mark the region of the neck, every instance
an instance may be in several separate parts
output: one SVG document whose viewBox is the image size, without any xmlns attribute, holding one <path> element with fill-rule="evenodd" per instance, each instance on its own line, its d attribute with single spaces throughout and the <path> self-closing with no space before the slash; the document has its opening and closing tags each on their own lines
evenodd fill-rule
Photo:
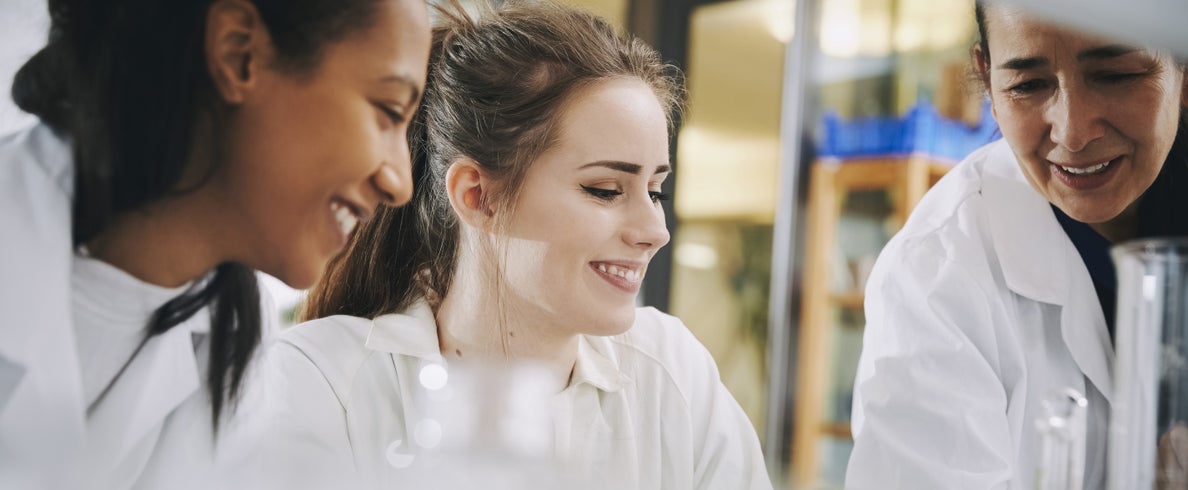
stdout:
<svg viewBox="0 0 1188 490">
<path fill-rule="evenodd" d="M 117 216 L 109 226 L 87 244 L 90 255 L 126 272 L 144 282 L 165 287 L 178 287 L 204 275 L 221 263 L 235 259 L 226 246 L 237 242 L 226 232 L 230 227 L 225 217 L 232 214 L 222 211 L 225 200 L 219 197 L 213 179 L 204 179 L 206 172 L 214 162 L 213 147 L 205 124 L 199 124 L 195 137 L 195 149 L 177 188 L 193 190 L 163 198 Z"/>
<path fill-rule="evenodd" d="M 98 236 L 86 244 L 92 256 L 124 271 L 144 282 L 165 287 L 178 287 L 202 276 L 227 259 L 216 244 L 227 242 L 218 231 L 224 229 L 209 210 L 216 209 L 202 191 L 186 195 L 166 198 L 120 216 Z"/>
<path fill-rule="evenodd" d="M 508 298 L 499 298 L 490 274 L 484 274 L 479 269 L 466 266 L 474 261 L 460 259 L 459 265 L 450 289 L 435 313 L 438 329 L 441 352 L 448 359 L 487 362 L 532 361 L 544 365 L 550 373 L 551 386 L 557 393 L 568 386 L 577 357 L 578 337 L 574 334 L 561 334 L 564 330 L 549 324 L 539 315 L 532 315 L 532 307 L 517 307 L 518 301 Z"/>
</svg>

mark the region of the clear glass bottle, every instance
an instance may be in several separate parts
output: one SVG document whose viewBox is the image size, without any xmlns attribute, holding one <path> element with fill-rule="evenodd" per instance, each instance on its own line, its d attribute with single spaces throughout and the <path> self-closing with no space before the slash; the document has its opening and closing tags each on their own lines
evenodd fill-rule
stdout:
<svg viewBox="0 0 1188 490">
<path fill-rule="evenodd" d="M 1107 478 L 1109 490 L 1188 488 L 1184 463 L 1188 456 L 1188 389 L 1188 241 L 1183 239 L 1153 239 L 1128 242 L 1114 247 L 1112 254 L 1116 266 L 1119 292 L 1117 311 L 1113 401 L 1111 407 Z"/>
</svg>

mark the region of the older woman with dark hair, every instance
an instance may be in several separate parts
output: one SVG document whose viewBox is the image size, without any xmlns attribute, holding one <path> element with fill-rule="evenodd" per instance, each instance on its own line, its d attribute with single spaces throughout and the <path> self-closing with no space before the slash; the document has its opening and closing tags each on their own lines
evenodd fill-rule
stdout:
<svg viewBox="0 0 1188 490">
<path fill-rule="evenodd" d="M 903 229 L 882 252 L 867 288 L 867 326 L 856 385 L 853 420 L 855 443 L 847 475 L 847 488 L 953 489 L 1032 488 L 1042 451 L 1036 421 L 1044 415 L 1043 403 L 1066 386 L 1085 394 L 1089 406 L 1084 488 L 1104 487 L 1107 417 L 1111 407 L 1115 279 L 1108 251 L 1112 244 L 1138 237 L 1187 234 L 1188 176 L 1188 68 L 1167 53 L 1092 36 L 1036 20 L 1012 7 L 994 5 L 976 9 L 981 39 L 973 50 L 977 71 L 987 90 L 1003 139 L 972 154 L 926 196 Z"/>
</svg>

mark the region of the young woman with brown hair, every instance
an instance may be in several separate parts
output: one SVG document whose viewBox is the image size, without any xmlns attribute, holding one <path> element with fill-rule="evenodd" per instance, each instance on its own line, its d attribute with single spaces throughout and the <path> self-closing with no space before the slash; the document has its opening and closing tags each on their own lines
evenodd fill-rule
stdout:
<svg viewBox="0 0 1188 490">
<path fill-rule="evenodd" d="M 300 476 L 281 475 L 288 483 L 312 487 L 357 477 L 365 487 L 408 484 L 392 448 L 412 452 L 418 424 L 431 415 L 418 407 L 429 395 L 418 376 L 426 366 L 455 366 L 463 360 L 491 366 L 528 359 L 544 366 L 554 401 L 554 460 L 572 477 L 597 489 L 770 489 L 754 428 L 720 381 L 713 359 L 678 319 L 634 304 L 650 258 L 670 239 L 663 219 L 661 185 L 670 173 L 668 142 L 671 118 L 679 103 L 680 81 L 650 47 L 621 35 L 601 19 L 581 11 L 549 4 L 509 4 L 475 16 L 447 12 L 435 30 L 425 99 L 412 136 L 416 190 L 408 207 L 385 210 L 358 230 L 309 297 L 304 323 L 287 333 L 270 353 L 268 372 L 282 392 L 274 399 L 269 454 L 285 468 L 301 468 Z"/>
</svg>

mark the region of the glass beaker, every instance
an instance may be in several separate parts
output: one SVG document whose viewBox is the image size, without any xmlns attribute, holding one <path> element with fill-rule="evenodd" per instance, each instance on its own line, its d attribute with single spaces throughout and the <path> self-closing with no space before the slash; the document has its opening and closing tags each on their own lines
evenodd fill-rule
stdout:
<svg viewBox="0 0 1188 490">
<path fill-rule="evenodd" d="M 1176 462 L 1175 453 L 1188 455 L 1188 447 L 1178 447 L 1171 435 L 1185 430 L 1183 425 L 1188 419 L 1188 325 L 1188 239 L 1151 239 L 1127 242 L 1114 247 L 1111 252 L 1117 269 L 1118 291 L 1113 399 L 1111 408 L 1107 479 L 1110 490 L 1185 488 L 1184 471 Z"/>
<path fill-rule="evenodd" d="M 1067 388 L 1043 401 L 1045 417 L 1037 422 L 1037 427 L 1042 439 L 1041 463 L 1037 470 L 1037 490 L 1081 490 L 1083 486 L 1087 429 L 1087 411 L 1088 403 L 1085 397 L 1073 389 Z"/>
</svg>

